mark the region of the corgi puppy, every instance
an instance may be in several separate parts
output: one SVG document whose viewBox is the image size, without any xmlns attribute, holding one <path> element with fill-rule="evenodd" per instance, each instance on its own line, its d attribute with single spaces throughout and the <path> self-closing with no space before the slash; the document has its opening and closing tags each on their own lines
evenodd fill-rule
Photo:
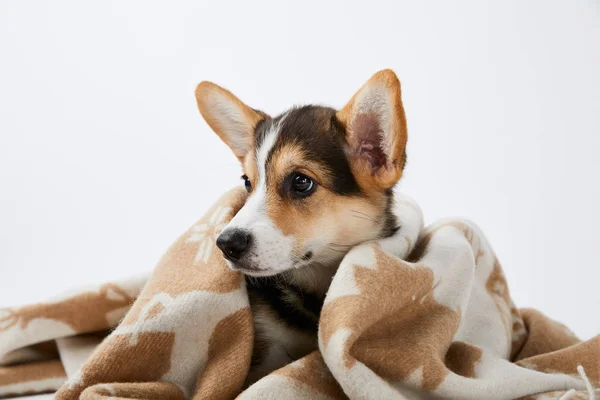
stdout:
<svg viewBox="0 0 600 400">
<path fill-rule="evenodd" d="M 354 245 L 391 236 L 400 228 L 393 212 L 393 188 L 402 175 L 406 159 L 407 128 L 401 97 L 400 82 L 392 70 L 382 70 L 370 78 L 341 110 L 315 105 L 295 107 L 275 117 L 248 106 L 227 90 L 209 82 L 200 83 L 195 92 L 200 113 L 215 133 L 228 145 L 240 162 L 243 170 L 242 179 L 249 194 L 246 203 L 218 236 L 216 244 L 223 253 L 229 267 L 244 274 L 252 310 L 255 335 L 251 369 L 246 384 L 250 384 L 271 372 L 317 349 L 317 330 L 320 311 L 331 280 L 342 258 Z"/>
</svg>

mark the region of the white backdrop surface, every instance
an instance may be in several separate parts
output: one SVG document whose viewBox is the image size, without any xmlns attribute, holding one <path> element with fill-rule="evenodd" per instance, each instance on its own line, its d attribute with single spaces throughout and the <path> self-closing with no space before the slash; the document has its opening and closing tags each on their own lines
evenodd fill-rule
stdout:
<svg viewBox="0 0 600 400">
<path fill-rule="evenodd" d="M 409 128 L 408 165 L 399 189 L 419 200 L 428 222 L 440 217 L 465 216 L 477 222 L 488 235 L 505 269 L 515 301 L 520 306 L 535 307 L 565 323 L 584 339 L 600 333 L 599 186 L 600 158 L 600 3 L 593 1 L 412 2 L 404 1 L 293 2 L 237 1 L 105 1 L 101 2 L 0 0 L 0 307 L 37 301 L 79 284 L 102 281 L 151 270 L 165 249 L 227 188 L 240 184 L 237 160 L 199 117 L 193 93 L 199 80 L 212 80 L 227 87 L 249 104 L 274 114 L 293 104 L 314 103 L 342 106 L 371 74 L 382 68 L 393 68 L 401 78 Z"/>
</svg>

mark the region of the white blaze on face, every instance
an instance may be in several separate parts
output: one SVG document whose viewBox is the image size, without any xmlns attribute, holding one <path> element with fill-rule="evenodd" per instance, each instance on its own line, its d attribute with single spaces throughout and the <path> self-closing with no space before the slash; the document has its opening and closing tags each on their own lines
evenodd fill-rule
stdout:
<svg viewBox="0 0 600 400">
<path fill-rule="evenodd" d="M 267 158 L 276 141 L 281 124 L 285 118 L 285 115 L 277 124 L 272 126 L 265 136 L 259 148 L 256 149 L 256 156 L 258 171 L 257 181 L 247 202 L 223 230 L 239 228 L 248 231 L 252 237 L 252 242 L 249 250 L 235 266 L 244 269 L 244 267 L 260 271 L 250 271 L 249 275 L 271 275 L 292 268 L 294 263 L 293 255 L 295 240 L 293 236 L 285 236 L 269 217 L 266 208 L 267 191 L 266 182 L 266 164 Z M 231 267 L 231 262 L 227 261 Z"/>
</svg>

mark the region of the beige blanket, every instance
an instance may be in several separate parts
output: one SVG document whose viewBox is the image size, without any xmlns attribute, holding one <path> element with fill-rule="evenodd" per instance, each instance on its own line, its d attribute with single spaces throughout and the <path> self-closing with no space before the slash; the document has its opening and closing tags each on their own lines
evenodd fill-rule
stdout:
<svg viewBox="0 0 600 400">
<path fill-rule="evenodd" d="M 514 399 L 593 399 L 595 386 L 600 385 L 600 335 L 583 343 L 564 326 L 533 310 L 519 310 L 512 303 L 500 263 L 480 230 L 471 222 L 459 220 L 440 221 L 424 229 L 420 209 L 410 199 L 399 198 L 396 209 L 402 227 L 394 237 L 355 247 L 344 258 L 328 292 L 319 324 L 319 350 L 265 377 L 243 392 L 242 387 L 250 362 L 253 335 L 250 311 L 243 278 L 228 268 L 214 243 L 218 232 L 244 203 L 245 193 L 236 189 L 226 194 L 166 252 L 151 276 L 79 290 L 50 301 L 12 309 L 0 309 L 0 397 L 56 391 L 56 399 L 236 399 Z"/>
</svg>

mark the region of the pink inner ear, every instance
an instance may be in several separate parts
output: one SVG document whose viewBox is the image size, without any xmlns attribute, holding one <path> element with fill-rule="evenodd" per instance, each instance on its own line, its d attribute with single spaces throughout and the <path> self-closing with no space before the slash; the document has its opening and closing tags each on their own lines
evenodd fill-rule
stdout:
<svg viewBox="0 0 600 400">
<path fill-rule="evenodd" d="M 356 145 L 355 151 L 357 155 L 366 159 L 371 164 L 371 173 L 376 173 L 382 167 L 386 166 L 387 162 L 387 158 L 382 147 L 382 132 L 376 115 L 372 113 L 366 114 L 358 114 L 353 120 L 350 127 L 350 134 L 354 136 L 354 141 Z"/>
</svg>

